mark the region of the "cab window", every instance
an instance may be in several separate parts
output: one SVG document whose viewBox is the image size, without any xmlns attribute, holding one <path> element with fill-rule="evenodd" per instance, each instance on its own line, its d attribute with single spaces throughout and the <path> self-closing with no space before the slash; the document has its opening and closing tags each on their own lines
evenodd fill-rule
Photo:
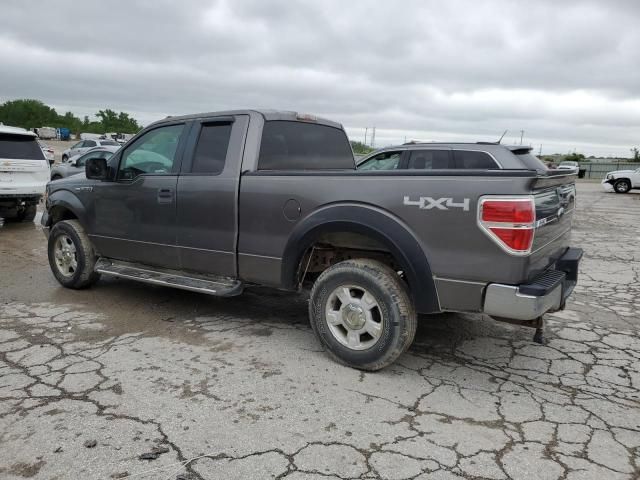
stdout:
<svg viewBox="0 0 640 480">
<path fill-rule="evenodd" d="M 140 175 L 147 174 L 158 175 L 169 174 L 173 172 L 176 159 L 176 153 L 184 128 L 184 124 L 161 127 L 151 130 L 140 137 L 123 152 L 118 178 L 124 180 L 131 180 Z"/>
<path fill-rule="evenodd" d="M 363 170 L 367 171 L 374 170 L 394 170 L 398 168 L 402 151 L 392 151 L 390 152 L 383 152 L 360 163 L 357 167 L 358 170 Z"/>
</svg>

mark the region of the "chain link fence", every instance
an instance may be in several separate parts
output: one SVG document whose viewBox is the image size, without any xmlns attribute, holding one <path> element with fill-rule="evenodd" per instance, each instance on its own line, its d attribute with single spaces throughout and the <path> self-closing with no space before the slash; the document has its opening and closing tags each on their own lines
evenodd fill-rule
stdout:
<svg viewBox="0 0 640 480">
<path fill-rule="evenodd" d="M 584 178 L 595 179 L 603 179 L 608 172 L 619 170 L 635 170 L 640 168 L 640 163 L 628 162 L 585 162 L 580 164 L 580 170 L 585 170 Z"/>
</svg>

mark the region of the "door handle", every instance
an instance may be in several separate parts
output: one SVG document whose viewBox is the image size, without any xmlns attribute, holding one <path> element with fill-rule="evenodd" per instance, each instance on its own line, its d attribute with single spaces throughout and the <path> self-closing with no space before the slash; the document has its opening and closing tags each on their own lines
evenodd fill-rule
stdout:
<svg viewBox="0 0 640 480">
<path fill-rule="evenodd" d="M 160 203 L 171 203 L 173 199 L 173 190 L 171 189 L 159 189 L 158 192 L 157 196 L 159 204 Z"/>
</svg>

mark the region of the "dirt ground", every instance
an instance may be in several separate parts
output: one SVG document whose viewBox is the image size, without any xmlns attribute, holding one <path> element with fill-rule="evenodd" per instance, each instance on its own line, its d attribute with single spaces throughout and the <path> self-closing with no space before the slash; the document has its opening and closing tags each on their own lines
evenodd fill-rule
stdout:
<svg viewBox="0 0 640 480">
<path fill-rule="evenodd" d="M 5 224 L 0 230 L 0 479 L 71 479 L 333 479 L 360 478 L 409 479 L 639 479 L 640 473 L 640 194 L 604 194 L 596 183 L 580 183 L 573 243 L 585 250 L 578 286 L 565 311 L 548 315 L 547 346 L 533 344 L 531 330 L 494 322 L 483 315 L 445 314 L 421 318 L 415 344 L 395 365 L 377 373 L 364 373 L 335 364 L 323 352 L 308 326 L 306 297 L 253 288 L 240 297 L 224 299 L 108 278 L 86 291 L 70 291 L 59 286 L 49 271 L 45 239 L 38 224 Z"/>
</svg>

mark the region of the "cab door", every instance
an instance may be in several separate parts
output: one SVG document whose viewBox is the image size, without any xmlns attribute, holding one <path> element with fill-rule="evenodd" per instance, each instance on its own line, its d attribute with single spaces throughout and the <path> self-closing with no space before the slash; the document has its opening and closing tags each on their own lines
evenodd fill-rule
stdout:
<svg viewBox="0 0 640 480">
<path fill-rule="evenodd" d="M 180 264 L 176 243 L 176 187 L 185 144 L 190 124 L 182 122 L 173 124 L 164 124 L 148 131 L 117 154 L 117 168 L 114 181 L 98 182 L 93 185 L 91 212 L 88 216 L 90 224 L 89 234 L 100 255 L 105 257 L 167 268 L 179 268 Z"/>
<path fill-rule="evenodd" d="M 177 242 L 182 269 L 203 273 L 208 273 L 233 277 L 237 276 L 236 250 L 238 215 L 238 198 L 242 156 L 246 131 L 249 120 L 248 115 L 203 118 L 194 122 L 185 153 L 185 157 L 177 184 L 178 201 L 176 222 Z"/>
</svg>

